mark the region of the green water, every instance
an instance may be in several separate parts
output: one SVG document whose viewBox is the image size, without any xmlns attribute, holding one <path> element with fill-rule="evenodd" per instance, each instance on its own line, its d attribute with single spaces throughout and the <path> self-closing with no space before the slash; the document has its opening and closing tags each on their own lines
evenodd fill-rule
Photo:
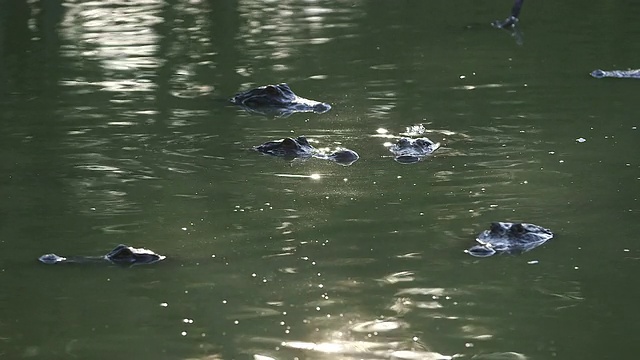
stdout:
<svg viewBox="0 0 640 360">
<path fill-rule="evenodd" d="M 0 358 L 79 359 L 447 359 L 632 359 L 638 354 L 639 187 L 640 80 L 590 78 L 591 70 L 639 68 L 638 3 L 628 0 L 597 2 L 526 2 L 521 15 L 522 45 L 507 32 L 490 28 L 489 21 L 507 16 L 511 1 L 195 1 L 31 2 L 0 0 L 0 267 Z M 275 119 L 249 114 L 224 102 L 241 89 L 286 81 L 298 95 L 333 104 L 328 114 L 299 114 Z M 556 238 L 523 255 L 473 258 L 463 252 L 491 221 L 532 222 L 555 231 Z M 348 168 L 318 159 L 291 163 L 254 153 L 250 148 L 266 141 L 303 134 L 325 147 L 345 146 L 358 152 L 361 159 Z M 120 243 L 149 248 L 169 258 L 158 264 L 128 268 L 105 265 L 49 266 L 36 262 L 40 254 L 100 255 Z M 427 137 L 443 144 L 433 157 L 412 165 L 397 164 L 383 144 L 417 123 L 425 125 Z"/>
</svg>

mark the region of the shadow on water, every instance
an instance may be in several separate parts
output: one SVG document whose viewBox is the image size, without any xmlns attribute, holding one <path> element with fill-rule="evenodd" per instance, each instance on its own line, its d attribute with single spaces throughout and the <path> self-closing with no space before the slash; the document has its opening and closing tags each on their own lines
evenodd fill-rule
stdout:
<svg viewBox="0 0 640 360">
<path fill-rule="evenodd" d="M 64 200 L 64 183 L 60 176 L 38 176 L 44 174 L 55 174 L 64 164 L 60 157 L 60 142 L 65 133 L 59 128 L 63 118 L 61 113 L 60 88 L 61 69 L 59 28 L 64 14 L 62 1 L 1 1 L 0 6 L 0 105 L 0 117 L 3 122 L 1 145 L 2 153 L 1 171 L 10 175 L 2 180 L 12 201 L 3 211 L 42 220 L 42 225 L 21 227 L 21 231 L 35 235 L 48 225 L 56 229 L 60 215 L 69 211 Z M 49 201 L 40 201 L 51 197 Z"/>
<path fill-rule="evenodd" d="M 39 101 L 51 101 L 57 92 L 60 75 L 60 42 L 58 28 L 64 15 L 63 1 L 38 1 L 31 3 L 24 1 L 3 1 L 0 5 L 2 9 L 2 18 L 0 29 L 0 58 L 3 64 L 0 71 L 3 80 L 3 102 L 17 95 L 25 95 L 36 96 Z"/>
</svg>

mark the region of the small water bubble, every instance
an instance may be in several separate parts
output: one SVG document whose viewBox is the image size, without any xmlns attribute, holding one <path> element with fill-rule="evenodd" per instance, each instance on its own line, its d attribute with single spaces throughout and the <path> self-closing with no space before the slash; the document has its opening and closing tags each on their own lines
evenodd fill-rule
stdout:
<svg viewBox="0 0 640 360">
<path fill-rule="evenodd" d="M 181 334 L 182 336 L 186 336 L 187 334 L 187 332 L 186 331 L 182 331 Z"/>
<path fill-rule="evenodd" d="M 159 306 L 164 307 L 168 307 L 168 303 L 164 302 L 159 304 L 161 305 Z"/>
<path fill-rule="evenodd" d="M 586 141 L 586 139 L 581 137 L 579 138 L 578 139 L 577 137 L 576 142 L 581 143 L 587 142 Z"/>
</svg>

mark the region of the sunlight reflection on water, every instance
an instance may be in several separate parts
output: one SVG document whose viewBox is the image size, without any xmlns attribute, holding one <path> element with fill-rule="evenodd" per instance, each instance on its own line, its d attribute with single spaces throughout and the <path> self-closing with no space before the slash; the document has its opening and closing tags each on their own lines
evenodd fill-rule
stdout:
<svg viewBox="0 0 640 360">
<path fill-rule="evenodd" d="M 339 359 L 343 360 L 358 359 L 365 357 L 370 357 L 386 359 L 409 360 L 449 360 L 454 357 L 445 355 L 423 349 L 419 349 L 419 344 L 413 344 L 417 349 L 405 350 L 401 350 L 403 344 L 396 342 L 391 342 L 387 344 L 369 341 L 355 341 L 336 340 L 329 342 L 281 341 L 280 346 L 285 349 L 294 349 L 310 351 L 327 359 Z M 276 339 L 261 338 L 263 339 L 253 339 L 262 342 L 276 342 Z M 256 359 L 264 358 L 264 355 L 257 355 Z"/>
</svg>

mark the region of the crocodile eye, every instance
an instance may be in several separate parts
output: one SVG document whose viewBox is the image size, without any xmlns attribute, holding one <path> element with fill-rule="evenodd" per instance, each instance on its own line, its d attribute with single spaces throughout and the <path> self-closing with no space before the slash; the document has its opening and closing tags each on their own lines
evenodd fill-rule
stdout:
<svg viewBox="0 0 640 360">
<path fill-rule="evenodd" d="M 305 136 L 298 136 L 296 139 L 298 143 L 302 144 L 303 145 L 309 145 L 309 143 Z"/>
<path fill-rule="evenodd" d="M 501 224 L 502 223 L 496 222 L 492 222 L 490 226 L 490 231 L 495 233 L 496 232 L 500 232 L 504 229 L 503 228 Z"/>
<path fill-rule="evenodd" d="M 521 234 L 525 232 L 526 232 L 526 230 L 522 224 L 518 223 L 517 224 L 513 224 L 511 227 L 511 231 L 515 232 L 516 233 Z"/>
<path fill-rule="evenodd" d="M 282 146 L 286 148 L 297 148 L 297 142 L 293 139 L 289 138 L 285 138 L 282 142 Z"/>
<path fill-rule="evenodd" d="M 274 86 L 272 85 L 268 85 L 265 90 L 270 95 L 278 95 L 279 93 L 278 89 Z"/>
</svg>

